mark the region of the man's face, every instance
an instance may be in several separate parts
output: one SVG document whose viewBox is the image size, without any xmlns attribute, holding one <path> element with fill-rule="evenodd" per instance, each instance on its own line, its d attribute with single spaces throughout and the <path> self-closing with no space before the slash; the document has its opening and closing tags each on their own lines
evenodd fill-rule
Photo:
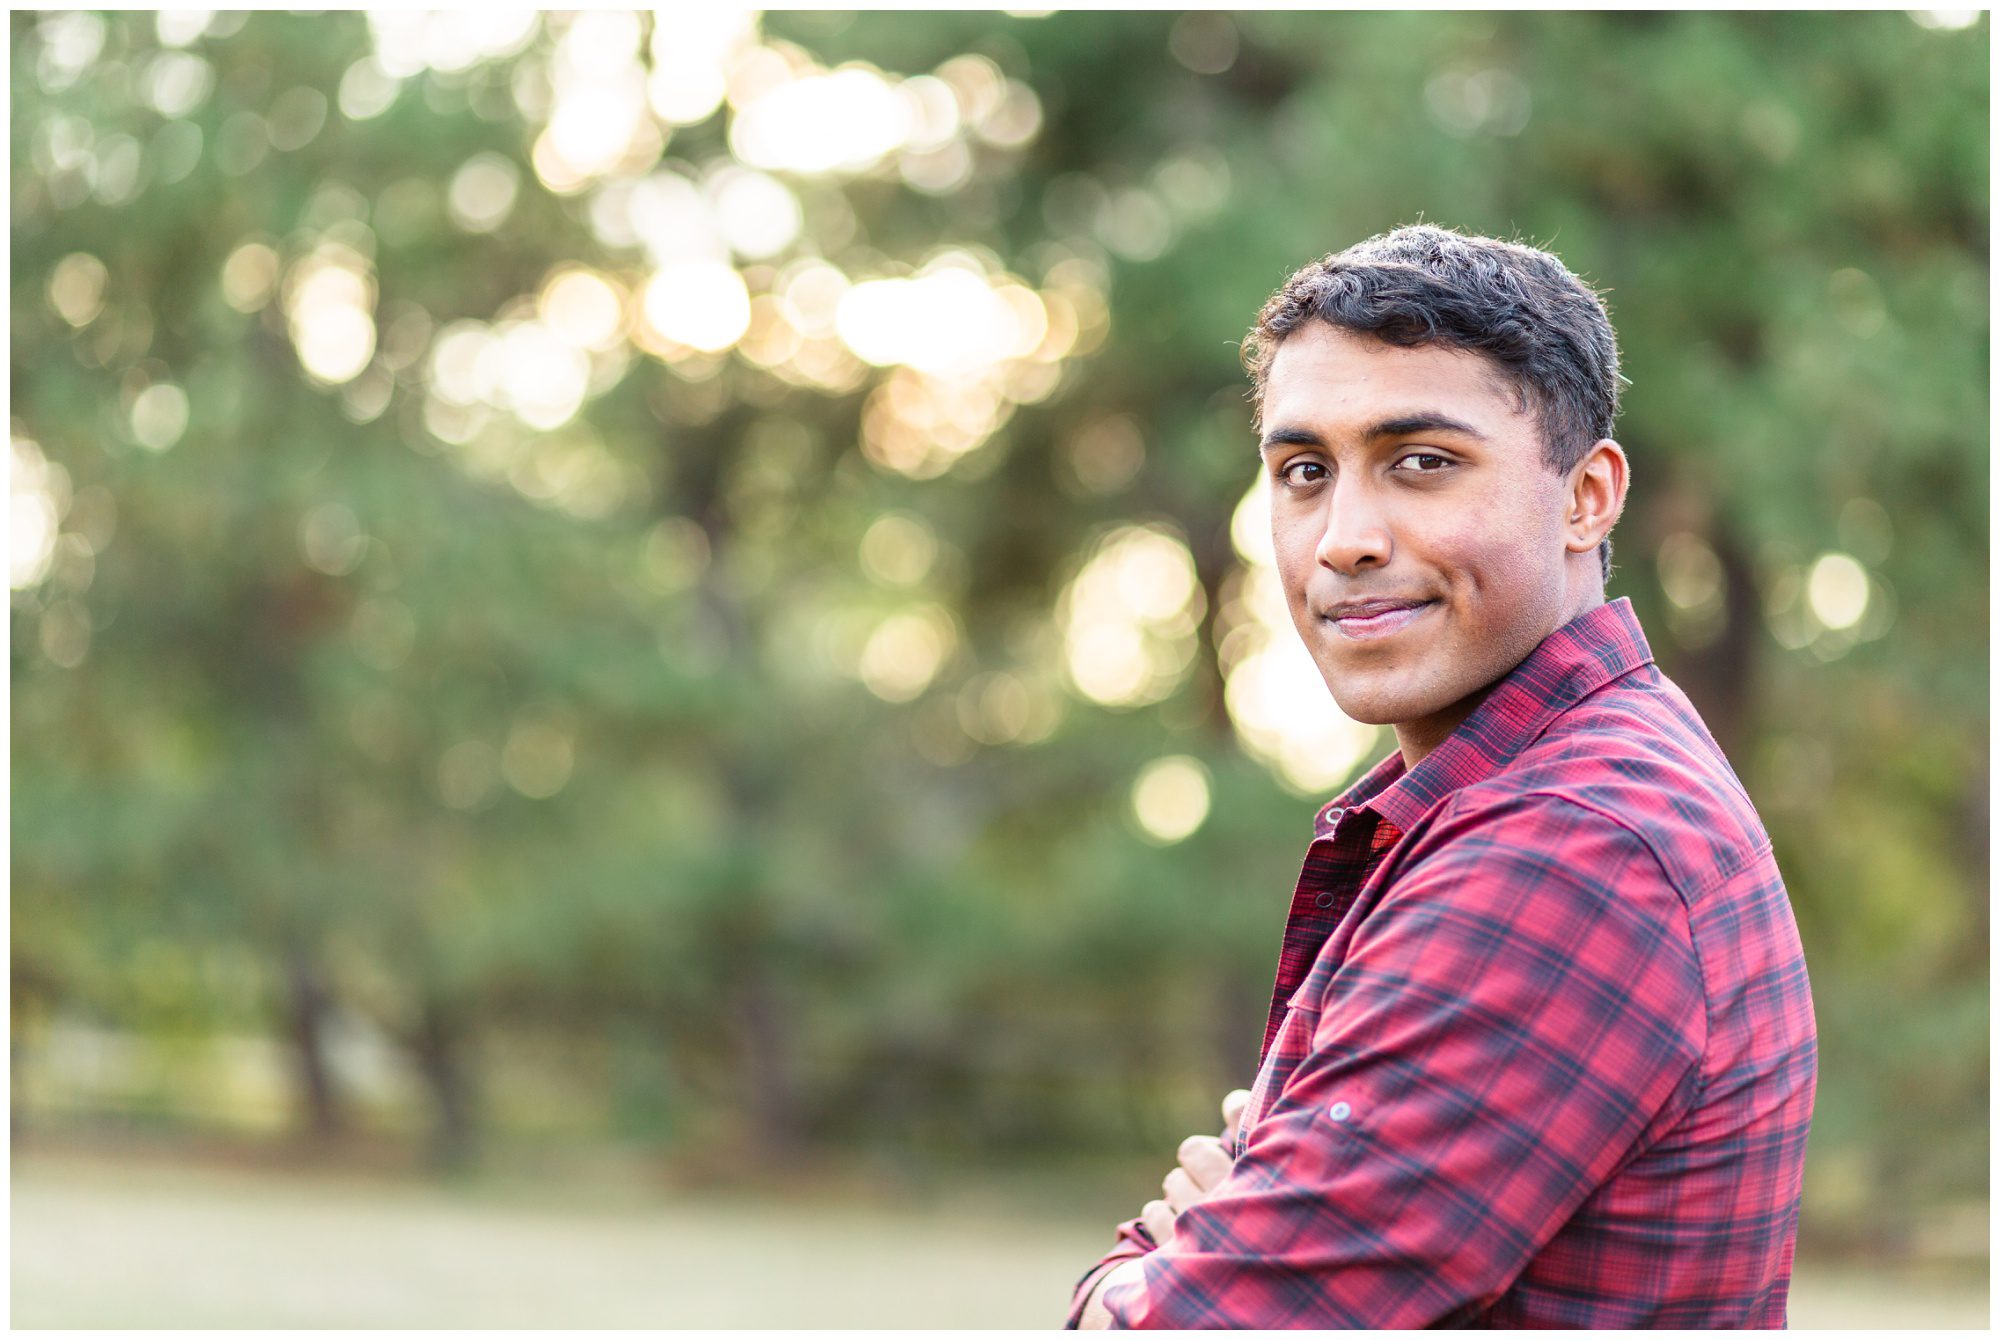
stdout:
<svg viewBox="0 0 2000 1340">
<path fill-rule="evenodd" d="M 1312 320 L 1278 346 L 1264 389 L 1261 450 L 1268 479 L 1277 563 L 1294 623 L 1343 713 L 1366 724 L 1394 724 L 1406 751 L 1428 752 L 1478 704 L 1485 691 L 1569 617 L 1564 520 L 1570 495 L 1564 479 L 1543 464 L 1541 424 L 1485 356 L 1436 345 L 1403 348 Z"/>
</svg>

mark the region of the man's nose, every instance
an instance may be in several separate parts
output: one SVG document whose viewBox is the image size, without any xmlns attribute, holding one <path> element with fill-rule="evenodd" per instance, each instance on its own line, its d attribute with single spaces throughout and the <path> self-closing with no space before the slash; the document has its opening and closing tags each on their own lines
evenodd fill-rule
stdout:
<svg viewBox="0 0 2000 1340">
<path fill-rule="evenodd" d="M 1328 499 L 1323 534 L 1314 554 L 1319 563 L 1345 575 L 1351 575 L 1366 566 L 1383 567 L 1391 558 L 1392 544 L 1388 525 L 1376 498 L 1362 480 L 1337 480 Z"/>
</svg>

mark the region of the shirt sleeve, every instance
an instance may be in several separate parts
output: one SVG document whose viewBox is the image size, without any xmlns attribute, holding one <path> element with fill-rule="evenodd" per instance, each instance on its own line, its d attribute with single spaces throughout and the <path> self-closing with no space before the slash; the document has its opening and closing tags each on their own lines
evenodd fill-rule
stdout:
<svg viewBox="0 0 2000 1340">
<path fill-rule="evenodd" d="M 1064 1329 L 1077 1329 L 1086 1303 L 1092 1291 L 1104 1276 L 1123 1262 L 1155 1250 L 1156 1245 L 1139 1217 L 1135 1217 L 1118 1226 L 1114 1248 L 1090 1268 L 1074 1288 Z"/>
<path fill-rule="evenodd" d="M 1293 1008 L 1312 1011 L 1310 1049 L 1252 1128 L 1230 1175 L 1211 1197 L 1180 1216 L 1170 1241 L 1146 1257 L 1140 1279 L 1108 1288 L 1101 1297 L 1116 1326 L 1168 1328 L 1417 1328 L 1468 1321 L 1491 1305 L 1590 1194 L 1689 1107 L 1706 1038 L 1705 996 L 1683 902 L 1646 844 L 1613 819 L 1558 797 L 1528 795 L 1435 823 L 1380 903 L 1366 913 L 1337 968 L 1311 976 Z"/>
</svg>

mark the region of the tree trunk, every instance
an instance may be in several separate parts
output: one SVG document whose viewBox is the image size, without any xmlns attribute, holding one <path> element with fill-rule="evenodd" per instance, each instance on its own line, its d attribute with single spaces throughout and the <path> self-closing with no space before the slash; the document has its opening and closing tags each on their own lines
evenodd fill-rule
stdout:
<svg viewBox="0 0 2000 1340">
<path fill-rule="evenodd" d="M 435 996 L 427 998 L 411 1042 L 413 1055 L 432 1102 L 433 1120 L 429 1152 L 430 1165 L 440 1172 L 460 1172 L 472 1164 L 474 1153 L 474 1100 L 471 1077 L 465 1058 L 468 1037 L 456 1013 Z"/>
<path fill-rule="evenodd" d="M 788 1024 L 771 988 L 766 967 L 753 957 L 742 974 L 737 1002 L 743 1047 L 742 1054 L 752 1132 L 758 1155 L 779 1164 L 793 1161 L 800 1152 L 802 1133 L 799 1117 L 799 1097 L 791 1065 Z"/>
<path fill-rule="evenodd" d="M 28 1006 L 24 997 L 17 991 L 13 997 L 10 1036 L 10 1144 L 16 1148 L 24 1144 L 29 1134 L 27 1076 L 34 1055 L 28 1038 L 40 1017 Z"/>
<path fill-rule="evenodd" d="M 291 1047 L 307 1136 L 316 1143 L 325 1143 L 341 1135 L 346 1127 L 345 1113 L 327 1053 L 325 1032 L 333 1001 L 322 974 L 303 944 L 293 943 L 284 955 L 285 1023 Z"/>
<path fill-rule="evenodd" d="M 1963 877 L 1962 887 L 1969 895 L 1965 931 L 1956 939 L 1956 947 L 1946 956 L 1946 971 L 1955 976 L 1976 977 L 1987 973 L 1991 909 L 1987 879 L 1990 857 L 1990 775 L 1983 758 L 1967 770 L 1952 815 L 1950 850 Z"/>
<path fill-rule="evenodd" d="M 1725 754 L 1740 771 L 1746 766 L 1747 729 L 1754 716 L 1759 643 L 1761 635 L 1761 601 L 1750 556 L 1727 527 L 1717 522 L 1707 535 L 1723 572 L 1724 623 L 1714 640 L 1707 646 L 1677 659 L 1672 677 L 1687 694 Z"/>
<path fill-rule="evenodd" d="M 1712 682 L 1718 717 L 1710 719 L 1711 728 L 1728 757 L 1739 760 L 1747 746 L 1747 726 L 1754 718 L 1758 648 L 1762 630 L 1761 614 L 1762 600 L 1751 558 L 1734 533 L 1725 527 L 1717 527 L 1715 550 L 1724 572 L 1724 596 L 1727 603 L 1726 624 L 1712 651 L 1716 666 Z"/>
</svg>

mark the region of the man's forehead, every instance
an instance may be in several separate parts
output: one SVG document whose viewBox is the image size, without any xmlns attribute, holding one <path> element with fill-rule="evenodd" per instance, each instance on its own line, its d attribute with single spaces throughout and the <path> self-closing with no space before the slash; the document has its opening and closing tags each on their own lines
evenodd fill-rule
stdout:
<svg viewBox="0 0 2000 1340">
<path fill-rule="evenodd" d="M 1493 412 L 1528 415 L 1532 407 L 1524 384 L 1488 354 L 1438 341 L 1405 346 L 1315 320 L 1300 328 L 1277 345 L 1261 400 L 1266 423 L 1275 404 L 1297 399 L 1305 409 L 1329 392 L 1354 395 L 1403 394 L 1434 400 L 1442 394 L 1469 394 L 1494 401 Z"/>
</svg>

